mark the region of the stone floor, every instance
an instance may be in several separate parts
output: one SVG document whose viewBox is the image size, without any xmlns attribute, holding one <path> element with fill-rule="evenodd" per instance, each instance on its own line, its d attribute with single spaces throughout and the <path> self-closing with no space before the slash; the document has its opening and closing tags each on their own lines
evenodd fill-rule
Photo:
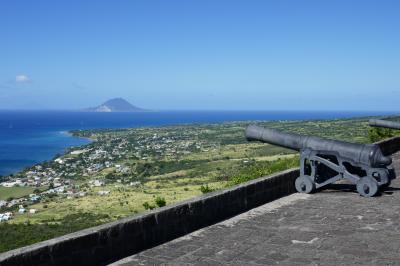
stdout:
<svg viewBox="0 0 400 266">
<path fill-rule="evenodd" d="M 114 265 L 278 265 L 400 265 L 400 178 L 394 181 L 391 186 L 377 197 L 371 198 L 364 198 L 359 196 L 352 185 L 336 185 L 329 189 L 310 195 L 297 193 L 265 205 L 215 225 L 202 229 L 183 237 L 116 262 Z M 395 168 L 400 174 L 400 153 L 393 155 Z"/>
</svg>

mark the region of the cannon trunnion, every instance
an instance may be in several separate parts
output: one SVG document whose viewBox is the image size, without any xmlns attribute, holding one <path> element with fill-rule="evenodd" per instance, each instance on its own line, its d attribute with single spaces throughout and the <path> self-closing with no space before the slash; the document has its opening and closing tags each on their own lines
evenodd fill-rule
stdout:
<svg viewBox="0 0 400 266">
<path fill-rule="evenodd" d="M 359 144 L 321 138 L 313 136 L 308 136 L 284 132 L 274 129 L 269 129 L 251 125 L 246 130 L 246 138 L 250 141 L 256 140 L 300 151 L 300 176 L 296 179 L 295 186 L 297 191 L 303 193 L 310 193 L 317 189 L 345 178 L 355 184 L 358 192 L 361 196 L 368 197 L 374 196 L 378 192 L 380 187 L 389 186 L 393 177 L 392 170 L 389 166 L 391 163 L 391 158 L 383 155 L 378 145 L 369 144 Z"/>
</svg>

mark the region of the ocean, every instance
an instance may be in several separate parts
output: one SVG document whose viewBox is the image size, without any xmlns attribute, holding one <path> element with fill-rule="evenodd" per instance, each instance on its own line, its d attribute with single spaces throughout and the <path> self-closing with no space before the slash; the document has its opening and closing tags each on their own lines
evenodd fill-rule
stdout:
<svg viewBox="0 0 400 266">
<path fill-rule="evenodd" d="M 58 154 L 64 153 L 65 148 L 87 144 L 89 140 L 70 136 L 67 131 L 75 129 L 121 128 L 170 125 L 196 123 L 216 123 L 232 121 L 259 120 L 300 120 L 345 118 L 375 115 L 387 115 L 392 113 L 386 112 L 340 112 L 274 111 L 167 111 L 132 113 L 98 113 L 63 111 L 0 111 L 0 175 L 5 176 L 21 170 L 26 167 L 51 159 Z"/>
</svg>

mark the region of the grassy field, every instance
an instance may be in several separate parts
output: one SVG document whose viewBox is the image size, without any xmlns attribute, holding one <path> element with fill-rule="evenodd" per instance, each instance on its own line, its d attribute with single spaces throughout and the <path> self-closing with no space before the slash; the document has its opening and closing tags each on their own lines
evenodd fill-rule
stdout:
<svg viewBox="0 0 400 266">
<path fill-rule="evenodd" d="M 19 198 L 27 195 L 32 194 L 35 189 L 34 187 L 15 187 L 9 188 L 0 186 L 0 200 L 6 200 L 10 198 Z"/>
<path fill-rule="evenodd" d="M 250 162 L 248 167 L 243 167 L 243 162 L 235 160 L 223 161 L 215 161 L 209 162 L 195 169 L 183 170 L 149 177 L 144 184 L 138 187 L 123 186 L 117 183 L 108 184 L 102 187 L 88 188 L 86 190 L 87 196 L 80 198 L 58 198 L 54 200 L 45 200 L 37 204 L 31 205 L 31 208 L 37 209 L 38 213 L 31 215 L 27 214 L 21 215 L 16 215 L 14 219 L 10 221 L 11 224 L 36 223 L 45 223 L 50 221 L 56 222 L 61 220 L 67 215 L 71 215 L 80 212 L 98 215 L 107 215 L 110 221 L 145 211 L 143 204 L 147 202 L 152 205 L 155 205 L 155 198 L 160 197 L 165 199 L 167 204 L 170 204 L 201 195 L 201 186 L 206 185 L 212 190 L 217 190 L 248 180 L 292 167 L 296 167 L 298 163 L 298 158 L 292 155 L 282 159 L 278 156 L 263 157 L 262 160 Z M 108 195 L 99 195 L 98 191 L 110 191 Z M 225 175 L 222 176 L 219 169 L 225 169 Z"/>
</svg>

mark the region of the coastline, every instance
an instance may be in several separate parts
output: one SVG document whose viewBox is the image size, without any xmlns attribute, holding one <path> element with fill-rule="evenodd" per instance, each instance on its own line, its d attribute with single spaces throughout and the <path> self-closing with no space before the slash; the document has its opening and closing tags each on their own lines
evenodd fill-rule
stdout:
<svg viewBox="0 0 400 266">
<path fill-rule="evenodd" d="M 70 137 L 82 139 L 89 141 L 90 142 L 86 144 L 82 144 L 85 145 L 86 145 L 94 141 L 94 139 L 92 139 L 89 137 L 83 137 L 74 135 L 73 131 L 75 131 L 73 128 L 73 130 L 61 131 L 59 132 L 66 135 Z M 80 146 L 75 146 L 77 147 L 81 147 L 82 145 L 78 145 Z"/>
<path fill-rule="evenodd" d="M 192 111 L 144 112 L 136 116 L 131 113 L 61 112 L 7 112 L 7 116 L 0 117 L 0 124 L 11 125 L 14 127 L 5 129 L 0 135 L 4 143 L 2 148 L 0 141 L 0 151 L 4 158 L 0 157 L 0 175 L 6 176 L 20 172 L 25 169 L 49 160 L 60 154 L 64 155 L 66 149 L 73 147 L 80 147 L 96 140 L 90 138 L 76 135 L 72 131 L 85 130 L 110 130 L 138 128 L 190 125 L 221 124 L 225 123 L 275 121 L 306 121 L 348 119 L 359 119 L 372 117 L 372 113 L 364 112 L 303 112 L 256 111 L 230 112 L 222 111 Z M 23 129 L 23 135 L 17 141 L 18 146 L 9 145 L 8 140 L 19 134 L 18 128 L 26 125 L 16 123 L 21 122 L 33 124 L 32 129 Z M 8 166 L 10 152 L 22 154 L 13 158 L 15 166 L 20 162 L 21 166 L 12 168 L 19 169 L 5 174 L 1 166 Z M 49 127 L 49 130 L 40 131 L 42 126 Z M 390 115 L 384 112 L 373 116 Z M 56 132 L 61 138 L 53 135 L 48 132 Z M 27 160 L 36 162 L 28 165 Z M 13 115 L 17 118 L 14 122 Z"/>
<path fill-rule="evenodd" d="M 31 141 L 27 144 L 33 146 L 33 152 L 38 152 L 27 154 L 29 159 L 18 158 L 14 159 L 8 159 L 0 158 L 0 166 L 10 164 L 15 165 L 12 167 L 5 167 L 0 170 L 0 176 L 7 177 L 13 175 L 13 176 L 25 171 L 28 169 L 33 167 L 55 159 L 57 157 L 66 155 L 67 150 L 74 148 L 82 147 L 94 141 L 92 139 L 83 137 L 75 136 L 70 132 L 66 130 L 57 131 L 51 131 L 43 133 Z M 45 151 L 39 151 L 41 145 L 47 146 Z M 51 149 L 47 147 L 51 145 L 55 145 Z M 43 144 L 43 139 L 48 142 Z M 35 141 L 34 145 L 31 143 Z"/>
</svg>

